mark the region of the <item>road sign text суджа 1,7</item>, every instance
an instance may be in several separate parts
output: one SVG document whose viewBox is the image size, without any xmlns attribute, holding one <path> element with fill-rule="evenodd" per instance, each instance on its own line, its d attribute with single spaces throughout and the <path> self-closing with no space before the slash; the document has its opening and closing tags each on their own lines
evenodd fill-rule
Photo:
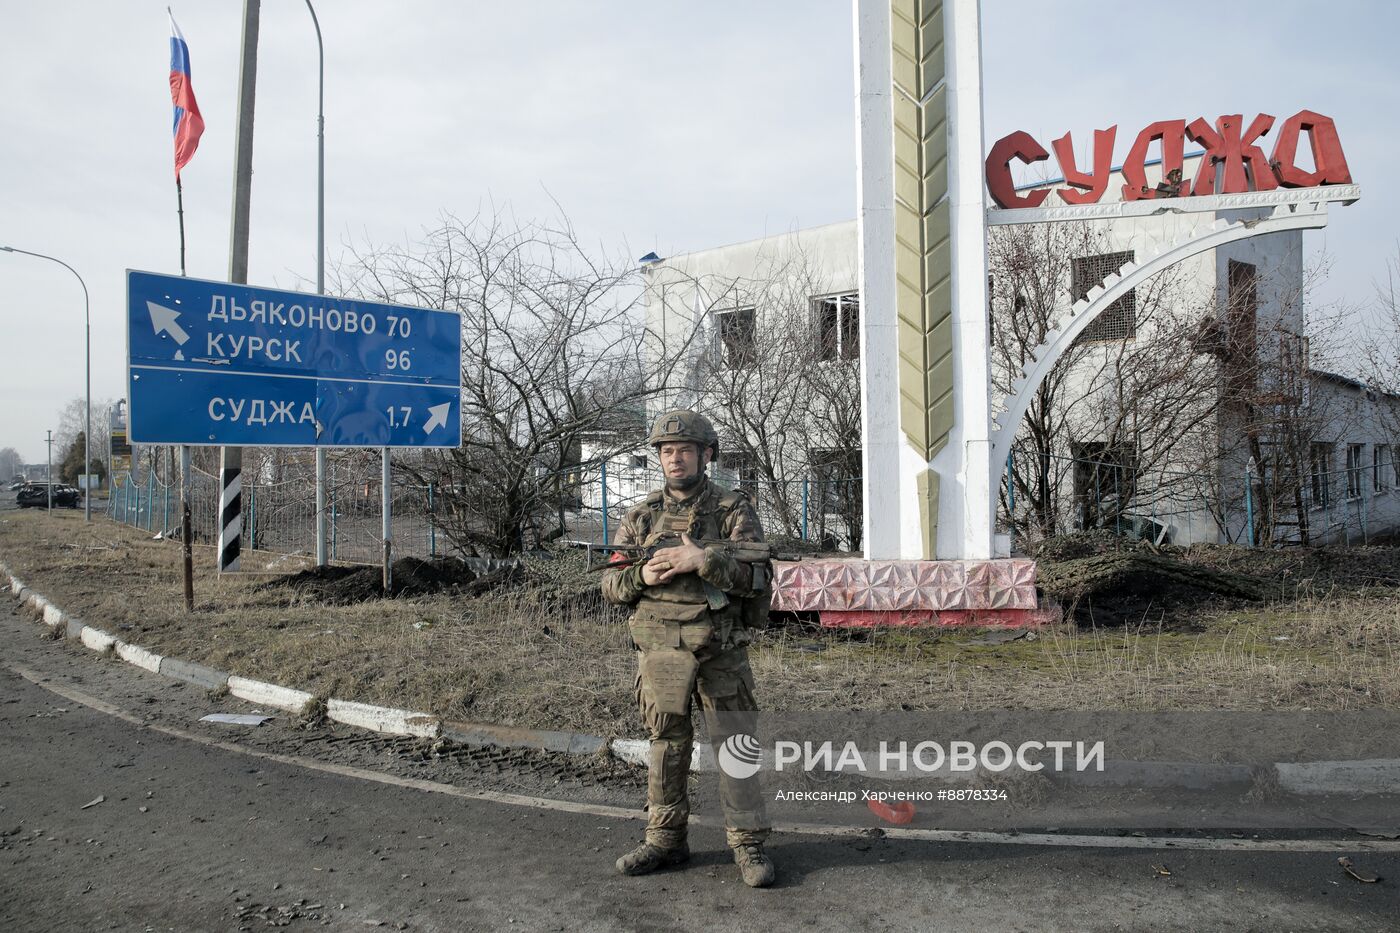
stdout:
<svg viewBox="0 0 1400 933">
<path fill-rule="evenodd" d="M 401 447 L 454 447 L 460 445 L 460 317 L 456 313 L 254 287 L 128 270 L 128 329 L 130 392 L 130 439 L 132 443 L 250 446 Z"/>
</svg>

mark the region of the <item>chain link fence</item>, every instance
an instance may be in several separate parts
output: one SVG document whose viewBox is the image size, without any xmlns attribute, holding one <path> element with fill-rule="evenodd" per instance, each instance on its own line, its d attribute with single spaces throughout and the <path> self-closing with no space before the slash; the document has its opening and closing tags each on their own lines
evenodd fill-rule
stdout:
<svg viewBox="0 0 1400 933">
<path fill-rule="evenodd" d="M 624 515 L 665 482 L 658 468 L 638 465 L 628 457 L 582 464 L 562 475 L 561 487 L 572 492 L 557 507 L 539 515 L 525 544 L 537 547 L 554 538 L 577 544 L 612 543 Z M 830 550 L 859 548 L 860 480 L 803 479 L 787 482 L 741 480 L 720 468 L 714 476 L 723 485 L 749 491 L 768 534 L 810 541 Z M 305 476 L 278 482 L 253 482 L 245 471 L 242 488 L 244 549 L 314 555 L 316 527 L 314 479 Z M 326 515 L 328 556 L 337 562 L 376 563 L 382 559 L 382 496 L 379 477 L 346 479 L 332 466 L 328 473 Z M 438 515 L 440 492 L 437 487 L 394 480 L 391 490 L 392 544 L 395 557 L 435 558 L 456 553 Z M 115 476 L 106 510 L 111 519 L 167 537 L 177 536 L 180 523 L 180 491 L 178 483 L 162 481 L 153 470 L 140 477 L 125 473 Z M 193 541 L 210 544 L 217 540 L 220 489 L 218 477 L 196 467 L 192 472 L 190 497 Z"/>
<path fill-rule="evenodd" d="M 1325 457 L 1313 460 L 1309 473 L 1300 477 L 1262 476 L 1255 465 L 1213 474 L 1135 469 L 1130 458 L 1109 456 L 1079 458 L 1049 455 L 1029 464 L 1009 458 L 1002 483 L 999 516 L 1001 529 L 1012 534 L 1019 549 L 1030 550 L 1041 540 L 1071 531 L 1102 529 L 1127 537 L 1172 544 L 1229 543 L 1253 546 L 1360 544 L 1394 537 L 1400 529 L 1400 474 L 1389 454 L 1364 457 L 1363 445 L 1351 445 L 1346 467 L 1331 470 Z"/>
<path fill-rule="evenodd" d="M 1123 536 L 1165 543 L 1227 542 L 1255 546 L 1297 544 L 1352 544 L 1395 535 L 1400 526 L 1400 477 L 1393 460 L 1376 458 L 1363 463 L 1353 454 L 1343 469 L 1317 469 L 1280 495 L 1275 481 L 1272 494 L 1254 473 L 1244 470 L 1237 476 L 1135 470 L 1130 463 L 1055 456 L 1043 458 L 1046 489 L 1017 474 L 1018 463 L 1009 461 L 1000 494 L 999 530 L 1012 534 L 1014 551 L 1024 554 L 1046 537 L 1083 529 L 1106 529 Z M 825 551 L 860 551 L 862 524 L 860 479 L 810 476 L 784 481 L 756 479 L 715 467 L 713 477 L 723 485 L 750 493 L 768 536 L 805 541 Z M 661 471 L 640 458 L 622 457 L 579 465 L 560 477 L 567 496 L 537 518 L 524 545 L 538 547 L 554 538 L 579 545 L 612 543 L 624 515 L 665 483 Z M 316 525 L 314 481 L 308 476 L 273 483 L 248 481 L 246 472 L 243 493 L 244 548 L 313 555 Z M 331 467 L 327 484 L 327 548 L 332 561 L 378 563 L 383 553 L 380 478 L 346 478 Z M 391 491 L 393 553 L 398 557 L 434 558 L 456 553 L 438 515 L 439 492 L 435 486 L 394 481 Z M 180 490 L 149 472 L 142 480 L 125 473 L 116 477 L 106 506 L 110 518 L 169 537 L 179 528 Z M 190 486 L 193 540 L 212 544 L 217 538 L 219 483 L 217 476 L 195 468 Z"/>
</svg>

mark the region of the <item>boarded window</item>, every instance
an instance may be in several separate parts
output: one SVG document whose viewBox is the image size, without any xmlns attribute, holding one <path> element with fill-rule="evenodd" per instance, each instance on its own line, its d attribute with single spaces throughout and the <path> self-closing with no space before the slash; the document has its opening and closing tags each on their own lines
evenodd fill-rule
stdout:
<svg viewBox="0 0 1400 933">
<path fill-rule="evenodd" d="M 1134 338 L 1136 333 L 1136 302 L 1135 289 L 1125 294 L 1106 309 L 1088 326 L 1078 339 L 1085 342 L 1118 341 Z M 1072 261 L 1071 303 L 1084 299 L 1092 288 L 1102 283 L 1105 277 L 1116 272 L 1125 264 L 1136 259 L 1133 250 L 1077 258 Z"/>
</svg>

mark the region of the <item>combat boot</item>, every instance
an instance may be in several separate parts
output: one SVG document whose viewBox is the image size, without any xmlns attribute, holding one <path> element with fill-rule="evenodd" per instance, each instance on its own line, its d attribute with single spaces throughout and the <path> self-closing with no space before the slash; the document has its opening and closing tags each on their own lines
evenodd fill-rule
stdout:
<svg viewBox="0 0 1400 933">
<path fill-rule="evenodd" d="M 750 887 L 763 888 L 772 885 L 775 879 L 775 866 L 765 852 L 761 844 L 752 843 L 735 846 L 733 850 L 735 863 L 739 867 L 744 883 Z"/>
<path fill-rule="evenodd" d="M 620 857 L 616 862 L 616 868 L 622 874 L 632 876 L 648 874 L 662 868 L 681 864 L 689 860 L 690 854 L 687 843 L 683 842 L 673 848 L 663 848 L 644 841 L 631 851 Z"/>
</svg>

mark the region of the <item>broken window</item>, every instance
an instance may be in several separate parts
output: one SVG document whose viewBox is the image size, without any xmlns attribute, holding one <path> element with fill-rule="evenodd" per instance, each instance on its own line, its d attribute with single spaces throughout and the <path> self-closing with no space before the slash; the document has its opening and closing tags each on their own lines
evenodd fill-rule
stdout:
<svg viewBox="0 0 1400 933">
<path fill-rule="evenodd" d="M 848 293 L 834 296 L 818 298 L 812 300 L 818 356 L 821 360 L 845 359 L 854 360 L 859 358 L 859 327 L 860 301 L 857 293 Z"/>
<path fill-rule="evenodd" d="M 735 488 L 752 489 L 760 478 L 760 472 L 757 461 L 748 450 L 721 443 L 720 467 L 732 474 L 732 481 Z"/>
<path fill-rule="evenodd" d="M 1081 334 L 1078 340 L 1087 342 L 1118 341 L 1134 338 L 1136 333 L 1136 301 L 1135 290 L 1130 290 L 1101 313 Z M 1077 258 L 1072 261 L 1070 297 L 1072 304 L 1087 297 L 1088 292 L 1103 281 L 1106 276 L 1117 272 L 1125 264 L 1136 259 L 1133 250 Z"/>
<path fill-rule="evenodd" d="M 1074 494 L 1079 527 L 1083 529 L 1105 527 L 1115 524 L 1135 495 L 1137 474 L 1135 449 L 1130 445 L 1101 442 L 1070 443 L 1074 466 Z"/>
<path fill-rule="evenodd" d="M 1331 467 L 1331 456 L 1332 444 L 1323 442 L 1313 442 L 1309 449 L 1309 457 L 1312 504 L 1316 507 L 1327 507 L 1330 503 Z"/>
<path fill-rule="evenodd" d="M 1257 270 L 1254 264 L 1229 260 L 1227 267 L 1226 331 L 1228 335 L 1227 368 L 1231 389 L 1241 398 L 1253 393 L 1256 384 L 1257 344 Z"/>
<path fill-rule="evenodd" d="M 852 499 L 859 500 L 862 494 L 860 482 L 861 451 L 857 450 L 827 449 L 814 449 L 809 452 L 809 461 L 814 486 L 809 493 L 809 501 L 825 512 L 840 513 L 849 509 Z"/>
<path fill-rule="evenodd" d="M 754 308 L 740 308 L 718 313 L 719 334 L 725 366 L 730 369 L 743 369 L 753 365 L 757 356 L 757 347 L 755 313 Z"/>
<path fill-rule="evenodd" d="M 1360 444 L 1351 444 L 1347 445 L 1346 458 L 1347 498 L 1356 498 L 1362 496 L 1362 481 L 1364 445 Z"/>
</svg>

